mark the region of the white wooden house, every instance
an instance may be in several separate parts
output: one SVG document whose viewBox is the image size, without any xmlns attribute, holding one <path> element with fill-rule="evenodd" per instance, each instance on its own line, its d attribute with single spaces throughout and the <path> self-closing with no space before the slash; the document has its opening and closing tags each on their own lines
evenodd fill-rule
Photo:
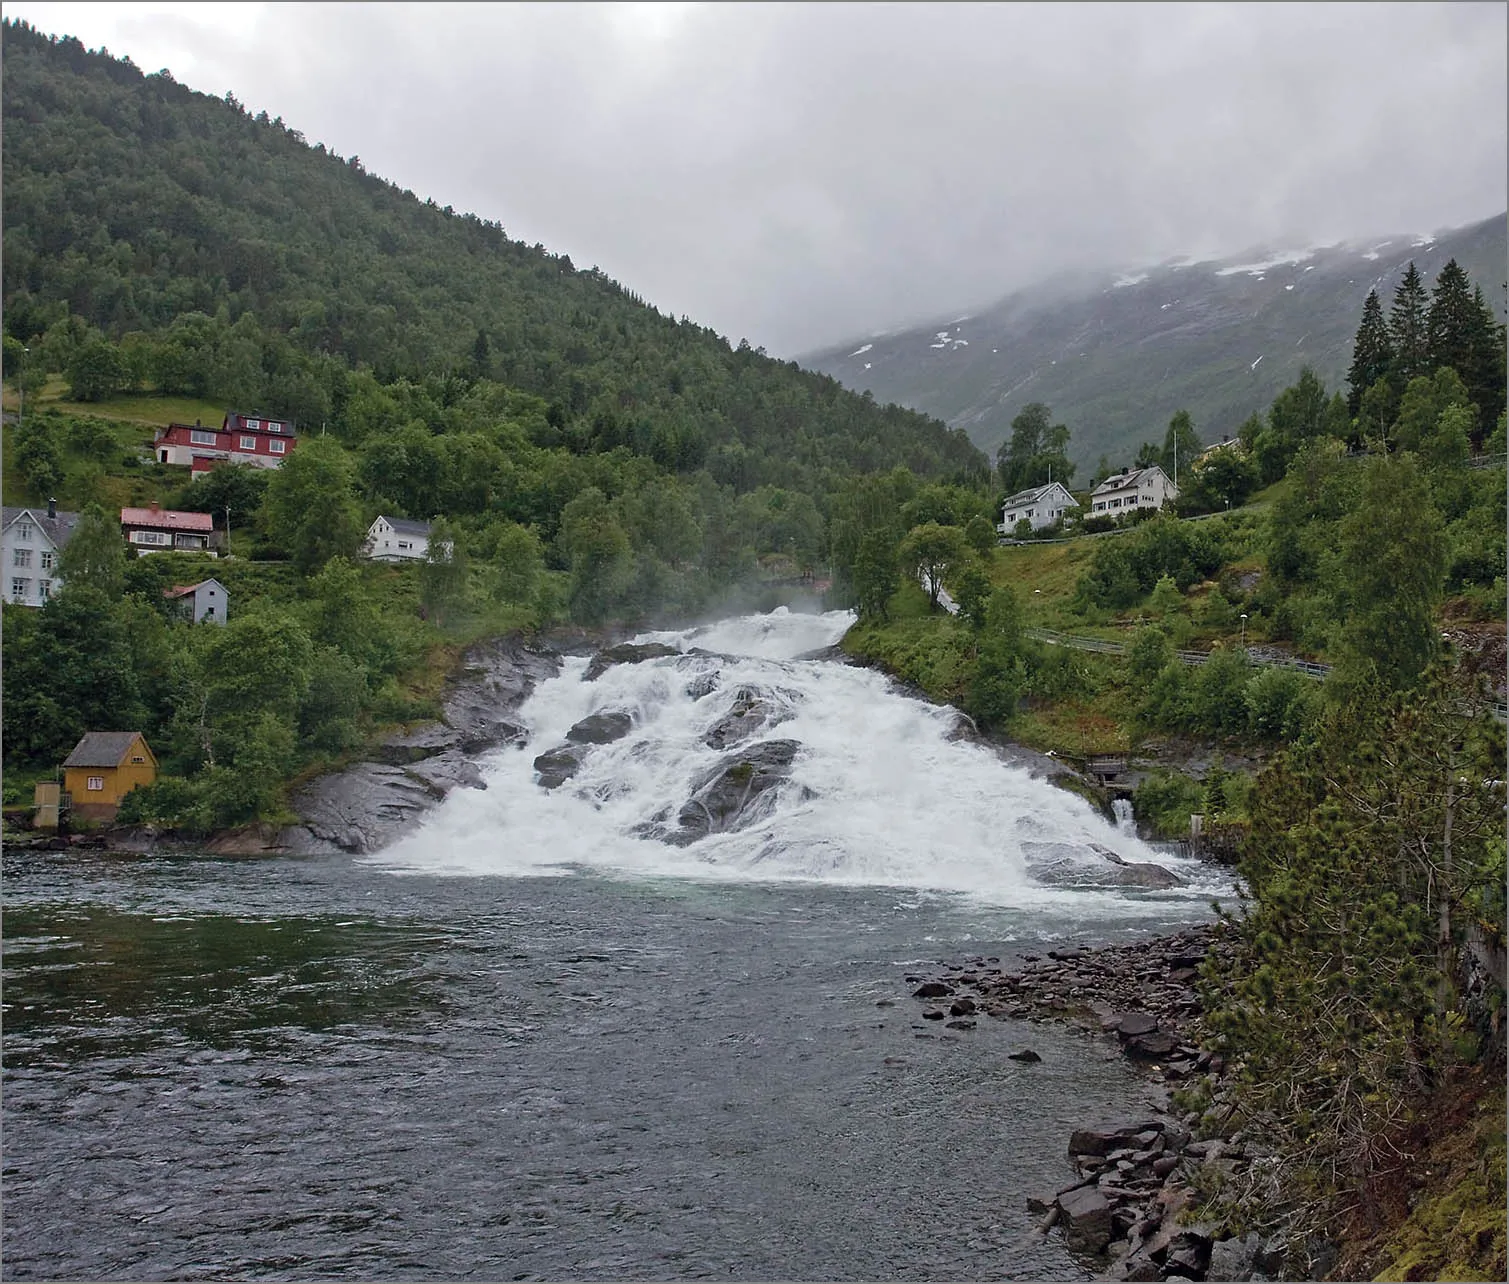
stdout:
<svg viewBox="0 0 1509 1284">
<path fill-rule="evenodd" d="M 1091 496 L 1091 514 L 1117 516 L 1129 510 L 1149 507 L 1157 509 L 1177 497 L 1178 490 L 1159 466 L 1155 465 L 1151 467 L 1127 471 L 1108 477 L 1095 488 Z"/>
<path fill-rule="evenodd" d="M 382 561 L 423 560 L 428 554 L 430 523 L 379 515 L 370 526 L 364 546 L 367 558 Z"/>
<path fill-rule="evenodd" d="M 228 616 L 228 592 L 218 580 L 211 578 L 191 585 L 177 586 L 164 590 L 164 597 L 186 617 L 196 624 L 202 621 L 224 624 Z"/>
<path fill-rule="evenodd" d="M 55 501 L 49 501 L 46 509 L 4 506 L 0 542 L 3 546 L 4 578 L 0 585 L 5 601 L 35 607 L 41 607 L 62 586 L 58 563 L 62 548 L 68 543 L 79 520 L 79 513 L 58 511 Z"/>
<path fill-rule="evenodd" d="M 1002 520 L 998 527 L 1001 534 L 1010 535 L 1019 521 L 1028 520 L 1034 530 L 1040 530 L 1079 510 L 1080 506 L 1063 483 L 1053 482 L 1045 485 L 1021 491 L 1004 500 Z"/>
</svg>

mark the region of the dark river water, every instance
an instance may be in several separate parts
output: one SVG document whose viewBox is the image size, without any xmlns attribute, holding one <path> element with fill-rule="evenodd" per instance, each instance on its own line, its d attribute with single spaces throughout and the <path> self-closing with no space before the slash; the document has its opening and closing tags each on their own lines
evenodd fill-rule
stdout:
<svg viewBox="0 0 1509 1284">
<path fill-rule="evenodd" d="M 1077 1031 L 988 1019 L 957 1033 L 922 1021 L 906 974 L 973 955 L 1012 956 L 1044 941 L 1128 939 L 1197 916 L 1186 901 L 1081 923 L 1070 910 L 998 908 L 956 893 L 805 883 L 710 882 L 585 871 L 550 877 L 453 877 L 384 871 L 346 857 L 234 860 L 10 852 L 4 862 L 3 1268 L 7 1278 L 360 1278 L 1077 1279 L 1093 1274 L 1053 1237 L 1032 1240 L 1024 1198 L 1066 1185 L 1068 1130 L 1145 1113 L 1147 1090 L 1105 1042 Z M 1005 1057 L 1028 1046 L 1044 1059 L 1030 1066 Z"/>
</svg>

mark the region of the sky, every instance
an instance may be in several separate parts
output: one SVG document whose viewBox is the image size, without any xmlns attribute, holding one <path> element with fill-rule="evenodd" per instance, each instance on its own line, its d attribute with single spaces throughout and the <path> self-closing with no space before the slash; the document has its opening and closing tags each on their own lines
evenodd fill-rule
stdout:
<svg viewBox="0 0 1509 1284">
<path fill-rule="evenodd" d="M 1319 245 L 1395 232 L 1435 232 L 1503 212 L 1509 203 L 1509 34 L 1505 4 L 615 4 L 19 3 L 4 11 L 51 34 L 67 34 L 210 94 L 234 96 L 419 196 L 500 222 L 509 235 L 599 268 L 651 303 L 786 358 L 985 305 L 1024 285 L 1071 268 L 1133 269 L 1180 256 L 1221 257 L 1254 248 Z"/>
</svg>

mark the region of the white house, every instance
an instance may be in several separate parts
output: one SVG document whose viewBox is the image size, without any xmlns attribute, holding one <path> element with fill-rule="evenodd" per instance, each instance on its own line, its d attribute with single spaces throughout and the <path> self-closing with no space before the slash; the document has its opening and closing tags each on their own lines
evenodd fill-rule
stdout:
<svg viewBox="0 0 1509 1284">
<path fill-rule="evenodd" d="M 430 530 L 430 523 L 379 515 L 369 528 L 364 547 L 368 558 L 381 561 L 422 560 L 427 556 Z"/>
<path fill-rule="evenodd" d="M 50 500 L 45 511 L 27 508 L 3 507 L 1 545 L 3 549 L 4 581 L 1 585 L 4 601 L 35 607 L 43 605 L 62 584 L 57 568 L 60 552 L 71 538 L 79 519 L 79 513 L 57 511 L 56 502 Z"/>
<path fill-rule="evenodd" d="M 1004 500 L 1003 518 L 997 529 L 1004 535 L 1010 535 L 1019 521 L 1028 520 L 1035 531 L 1051 525 L 1070 513 L 1079 511 L 1080 505 L 1062 483 L 1053 482 L 1045 485 L 1018 492 Z"/>
<path fill-rule="evenodd" d="M 1091 502 L 1092 515 L 1118 515 L 1126 510 L 1150 507 L 1156 509 L 1177 497 L 1178 490 L 1159 466 L 1127 471 L 1108 477 L 1092 491 Z"/>
<path fill-rule="evenodd" d="M 177 586 L 164 590 L 164 597 L 195 624 L 205 620 L 224 625 L 228 616 L 228 592 L 218 580 L 211 578 L 191 585 Z"/>
</svg>

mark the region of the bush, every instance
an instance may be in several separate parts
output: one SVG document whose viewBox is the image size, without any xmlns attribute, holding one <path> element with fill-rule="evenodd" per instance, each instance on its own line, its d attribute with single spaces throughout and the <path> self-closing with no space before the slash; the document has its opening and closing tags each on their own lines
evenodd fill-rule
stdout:
<svg viewBox="0 0 1509 1284">
<path fill-rule="evenodd" d="M 1320 708 L 1320 692 L 1316 683 L 1295 670 L 1269 666 L 1261 670 L 1248 681 L 1244 694 L 1249 726 L 1255 734 L 1272 740 L 1293 741 L 1311 726 Z"/>
<path fill-rule="evenodd" d="M 1153 838 L 1168 841 L 1189 836 L 1189 815 L 1205 812 L 1205 789 L 1200 783 L 1178 773 L 1164 771 L 1148 777 L 1137 786 L 1132 797 L 1134 817 Z"/>
</svg>

